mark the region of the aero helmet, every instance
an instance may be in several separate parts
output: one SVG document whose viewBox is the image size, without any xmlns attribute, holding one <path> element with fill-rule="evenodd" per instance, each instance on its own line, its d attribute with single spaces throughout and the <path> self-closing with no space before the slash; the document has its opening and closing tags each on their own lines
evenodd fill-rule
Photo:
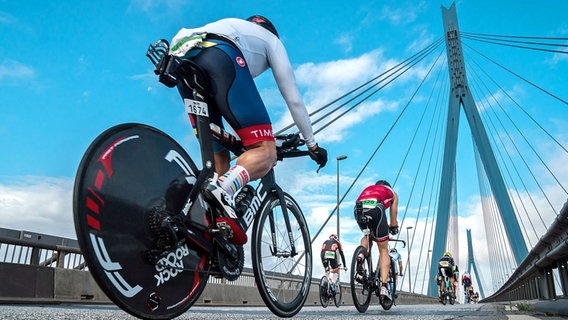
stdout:
<svg viewBox="0 0 568 320">
<path fill-rule="evenodd" d="M 397 253 L 397 252 L 396 248 L 391 248 L 390 251 L 392 253 Z"/>
<path fill-rule="evenodd" d="M 279 38 L 278 32 L 277 31 L 274 25 L 266 18 L 260 15 L 254 15 L 246 19 L 247 21 L 252 22 L 256 24 L 261 26 L 269 31 Z"/>
<path fill-rule="evenodd" d="M 452 257 L 451 253 L 450 252 L 446 252 L 442 255 L 445 257 Z"/>
</svg>

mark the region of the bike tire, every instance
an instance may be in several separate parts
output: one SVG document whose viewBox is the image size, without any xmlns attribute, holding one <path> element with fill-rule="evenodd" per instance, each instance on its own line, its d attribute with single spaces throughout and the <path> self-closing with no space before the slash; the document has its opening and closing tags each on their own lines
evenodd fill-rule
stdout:
<svg viewBox="0 0 568 320">
<path fill-rule="evenodd" d="M 372 285 L 371 281 L 372 277 L 371 272 L 371 264 L 370 260 L 366 256 L 367 250 L 362 246 L 358 246 L 355 250 L 352 260 L 351 269 L 351 273 L 350 277 L 351 281 L 351 293 L 353 302 L 356 308 L 360 313 L 364 313 L 368 308 L 370 303 L 371 297 L 371 285 Z M 363 281 L 361 284 L 357 282 L 355 278 L 357 271 L 357 258 L 359 254 L 363 254 L 364 258 L 362 262 L 363 272 Z"/>
<path fill-rule="evenodd" d="M 449 301 L 450 305 L 454 305 L 455 304 L 455 300 L 453 291 L 452 290 L 449 294 Z"/>
<path fill-rule="evenodd" d="M 329 298 L 328 294 L 329 290 L 329 281 L 327 277 L 323 276 L 320 281 L 319 286 L 319 292 L 320 302 L 323 308 L 327 307 L 329 303 Z"/>
<path fill-rule="evenodd" d="M 335 306 L 338 308 L 339 308 L 342 302 L 342 291 L 343 291 L 340 286 L 337 285 L 336 288 L 336 292 L 333 297 Z"/>
<path fill-rule="evenodd" d="M 288 194 L 284 193 L 286 211 L 290 220 L 291 230 L 290 234 L 287 233 L 284 220 L 282 205 L 277 195 L 273 193 L 264 200 L 260 207 L 259 213 L 254 222 L 251 246 L 253 268 L 255 279 L 260 295 L 267 306 L 274 314 L 280 317 L 292 317 L 300 311 L 308 296 L 311 284 L 312 270 L 312 251 L 309 230 L 302 211 L 294 199 Z M 293 240 L 296 252 L 292 256 L 290 240 Z M 277 246 L 275 254 L 271 252 L 273 239 Z M 274 239 L 271 231 L 270 224 L 275 226 Z"/>
<path fill-rule="evenodd" d="M 207 282 L 210 265 L 205 255 L 195 250 L 182 241 L 164 252 L 158 262 L 173 263 L 165 267 L 149 262 L 145 253 L 155 248 L 157 240 L 148 223 L 149 209 L 158 207 L 168 210 L 180 209 L 185 199 L 180 199 L 179 192 L 170 188 L 191 173 L 188 166 L 182 168 L 179 162 L 165 160 L 165 154 L 177 153 L 176 160 L 187 163 L 191 160 L 183 148 L 165 133 L 146 125 L 130 123 L 110 128 L 99 135 L 89 146 L 80 163 L 75 181 L 73 197 L 73 209 L 75 228 L 79 245 L 90 273 L 104 293 L 119 307 L 133 316 L 145 319 L 170 319 L 187 311 L 199 297 Z M 179 270 L 179 265 L 187 270 Z"/>
<path fill-rule="evenodd" d="M 386 310 L 390 310 L 394 304 L 395 300 L 396 288 L 396 277 L 394 261 L 391 258 L 391 265 L 390 263 L 389 273 L 387 278 L 387 282 L 390 287 L 391 293 L 391 298 L 390 300 L 386 299 L 380 299 L 380 303 L 383 309 Z"/>
</svg>

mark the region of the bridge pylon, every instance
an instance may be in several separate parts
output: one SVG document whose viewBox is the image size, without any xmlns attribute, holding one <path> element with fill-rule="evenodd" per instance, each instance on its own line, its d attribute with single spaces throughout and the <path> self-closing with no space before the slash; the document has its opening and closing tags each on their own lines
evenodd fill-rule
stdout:
<svg viewBox="0 0 568 320">
<path fill-rule="evenodd" d="M 437 296 L 437 288 L 433 280 L 437 272 L 438 259 L 442 256 L 447 246 L 451 206 L 456 200 L 455 186 L 456 182 L 456 155 L 461 105 L 468 121 L 474 141 L 474 146 L 478 151 L 494 197 L 506 231 L 517 265 L 527 256 L 528 251 L 516 216 L 487 134 L 469 87 L 467 79 L 456 9 L 454 2 L 449 9 L 442 6 L 442 12 L 451 89 L 450 93 L 441 180 L 439 193 L 438 210 L 436 218 L 435 238 L 432 251 L 430 276 L 428 280 L 428 295 Z M 457 243 L 458 239 L 453 239 L 452 243 Z"/>
</svg>

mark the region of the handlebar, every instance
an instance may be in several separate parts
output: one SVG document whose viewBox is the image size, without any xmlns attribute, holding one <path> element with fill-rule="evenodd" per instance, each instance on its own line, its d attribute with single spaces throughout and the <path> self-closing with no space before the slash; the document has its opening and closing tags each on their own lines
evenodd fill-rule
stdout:
<svg viewBox="0 0 568 320">
<path fill-rule="evenodd" d="M 276 147 L 277 151 L 277 159 L 281 161 L 285 158 L 289 158 L 298 157 L 309 155 L 308 150 L 301 150 L 297 147 L 305 145 L 305 140 L 301 139 L 298 133 L 293 134 L 281 135 L 275 136 Z"/>
<path fill-rule="evenodd" d="M 402 242 L 403 246 L 404 249 L 406 246 L 406 242 L 404 240 L 394 239 L 390 239 L 389 237 L 389 241 L 398 242 Z"/>
</svg>

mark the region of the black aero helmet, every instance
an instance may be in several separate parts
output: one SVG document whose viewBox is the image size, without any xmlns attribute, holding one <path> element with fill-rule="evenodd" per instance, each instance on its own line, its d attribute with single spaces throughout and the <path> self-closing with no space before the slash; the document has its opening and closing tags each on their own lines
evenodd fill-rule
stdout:
<svg viewBox="0 0 568 320">
<path fill-rule="evenodd" d="M 266 18 L 260 15 L 254 15 L 246 19 L 247 21 L 252 22 L 261 26 L 269 31 L 279 38 L 278 32 L 277 31 L 274 25 Z"/>
<path fill-rule="evenodd" d="M 392 188 L 390 184 L 385 180 L 380 180 L 376 182 L 375 185 L 382 185 L 387 186 L 391 188 Z"/>
</svg>

